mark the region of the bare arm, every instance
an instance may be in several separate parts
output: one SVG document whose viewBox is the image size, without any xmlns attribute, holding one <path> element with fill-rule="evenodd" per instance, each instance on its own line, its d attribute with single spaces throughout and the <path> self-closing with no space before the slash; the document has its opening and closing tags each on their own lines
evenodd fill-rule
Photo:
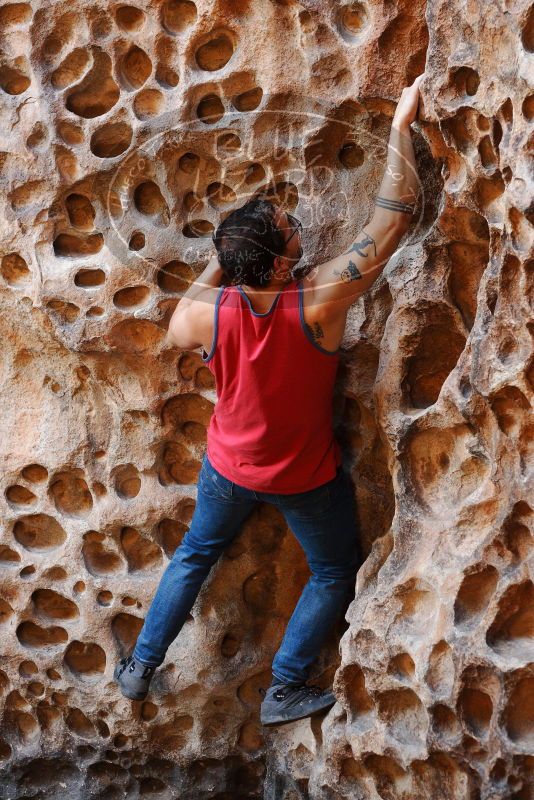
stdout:
<svg viewBox="0 0 534 800">
<path fill-rule="evenodd" d="M 320 265 L 311 279 L 305 278 L 303 284 L 305 290 L 313 292 L 313 297 L 307 301 L 307 305 L 320 307 L 331 303 L 331 311 L 336 315 L 345 313 L 358 297 L 369 289 L 397 248 L 400 241 L 410 225 L 418 192 L 418 178 L 411 134 L 410 124 L 415 117 L 419 95 L 418 86 L 424 74 L 417 77 L 411 86 L 404 89 L 393 119 L 388 145 L 387 166 L 375 203 L 375 210 L 372 217 L 346 252 Z"/>
<path fill-rule="evenodd" d="M 189 349 L 194 349 L 202 345 L 202 339 L 203 328 L 208 318 L 213 318 L 213 309 L 223 274 L 216 254 L 209 261 L 204 270 L 189 287 L 176 306 L 170 320 L 164 344 Z"/>
</svg>

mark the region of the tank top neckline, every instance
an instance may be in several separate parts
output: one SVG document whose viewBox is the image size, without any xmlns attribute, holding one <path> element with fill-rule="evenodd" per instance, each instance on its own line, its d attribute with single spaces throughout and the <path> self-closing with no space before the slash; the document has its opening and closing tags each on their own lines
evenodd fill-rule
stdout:
<svg viewBox="0 0 534 800">
<path fill-rule="evenodd" d="M 281 295 L 288 287 L 297 283 L 297 279 L 293 278 L 290 282 L 289 280 L 276 295 L 269 309 L 265 312 L 256 312 L 253 308 L 250 299 L 242 287 L 242 285 L 237 285 L 233 288 L 237 288 L 239 292 L 246 302 L 252 315 L 256 317 L 268 317 L 274 310 L 278 302 Z"/>
</svg>

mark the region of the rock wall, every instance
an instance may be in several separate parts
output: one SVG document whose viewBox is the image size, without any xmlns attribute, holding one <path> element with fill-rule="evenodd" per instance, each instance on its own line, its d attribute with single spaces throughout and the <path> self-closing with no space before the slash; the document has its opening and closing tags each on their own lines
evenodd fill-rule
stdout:
<svg viewBox="0 0 534 800">
<path fill-rule="evenodd" d="M 389 2 L 169 0 L 150 4 L 35 2 L 0 6 L 1 206 L 2 523 L 0 541 L 1 708 L 0 783 L 5 798 L 216 798 L 395 800 L 532 800 L 533 696 L 532 474 L 534 362 L 532 356 L 532 154 L 534 14 L 528 3 Z M 259 727 L 259 687 L 269 683 L 271 659 L 309 572 L 302 553 L 276 508 L 260 505 L 213 570 L 143 704 L 124 699 L 111 679 L 114 664 L 133 644 L 162 571 L 190 522 L 215 392 L 199 354 L 163 345 L 168 319 L 181 293 L 212 253 L 210 234 L 226 212 L 264 186 L 303 221 L 307 268 L 346 249 L 369 216 L 385 165 L 385 146 L 397 98 L 426 65 L 421 120 L 412 127 L 423 191 L 419 219 L 370 291 L 350 309 L 336 396 L 336 425 L 353 476 L 366 561 L 358 575 L 355 598 L 317 663 L 316 683 L 333 682 L 339 701 L 326 715 L 267 730 Z"/>
</svg>

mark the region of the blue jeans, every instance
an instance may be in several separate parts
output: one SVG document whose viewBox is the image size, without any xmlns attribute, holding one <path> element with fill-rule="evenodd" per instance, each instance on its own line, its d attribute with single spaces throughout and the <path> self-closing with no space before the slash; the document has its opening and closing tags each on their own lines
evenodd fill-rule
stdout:
<svg viewBox="0 0 534 800">
<path fill-rule="evenodd" d="M 350 479 L 341 465 L 333 479 L 312 490 L 286 495 L 251 490 L 230 481 L 215 469 L 205 453 L 199 475 L 197 500 L 190 526 L 163 574 L 132 653 L 142 663 L 158 666 L 163 662 L 167 649 L 184 625 L 201 587 L 212 567 L 239 531 L 241 525 L 259 502 L 269 502 L 281 510 L 290 528 L 304 550 L 311 573 L 287 625 L 283 640 L 272 661 L 272 673 L 283 683 L 304 682 L 309 676 L 309 670 L 333 626 L 354 596 L 356 574 L 360 564 L 360 555 L 354 494 Z"/>
</svg>

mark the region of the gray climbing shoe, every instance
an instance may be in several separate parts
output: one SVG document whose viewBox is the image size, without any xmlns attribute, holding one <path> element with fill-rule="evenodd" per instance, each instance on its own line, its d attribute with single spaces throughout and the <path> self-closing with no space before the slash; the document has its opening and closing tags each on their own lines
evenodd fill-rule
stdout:
<svg viewBox="0 0 534 800">
<path fill-rule="evenodd" d="M 148 694 L 150 682 L 157 667 L 144 664 L 135 659 L 131 655 L 120 660 L 116 666 L 113 675 L 114 679 L 118 684 L 123 695 L 129 699 L 138 700 L 144 700 Z"/>
<path fill-rule="evenodd" d="M 319 686 L 303 684 L 296 685 L 279 683 L 271 686 L 267 690 L 260 688 L 260 693 L 264 698 L 260 708 L 260 720 L 263 725 L 272 725 L 297 720 L 321 712 L 335 704 L 336 698 L 331 690 L 322 690 Z"/>
</svg>

